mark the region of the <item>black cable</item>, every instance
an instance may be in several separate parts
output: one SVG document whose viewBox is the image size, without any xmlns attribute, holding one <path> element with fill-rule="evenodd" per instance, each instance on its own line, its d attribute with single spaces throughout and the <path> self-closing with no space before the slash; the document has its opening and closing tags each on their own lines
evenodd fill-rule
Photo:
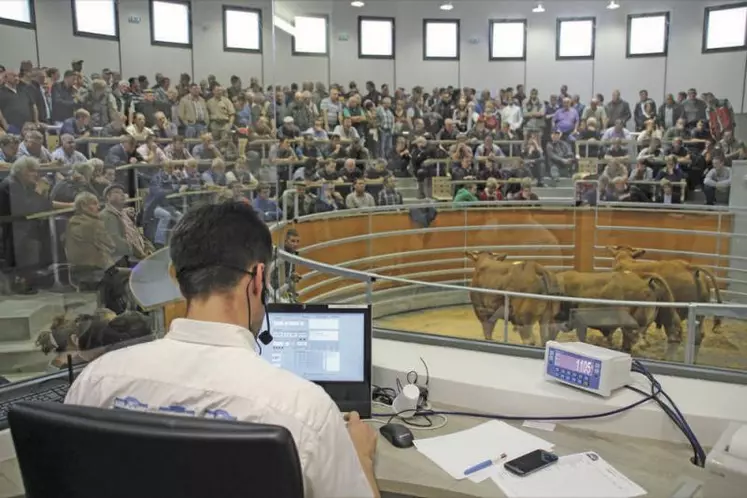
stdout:
<svg viewBox="0 0 747 498">
<path fill-rule="evenodd" d="M 648 378 L 651 383 L 652 389 L 658 388 L 662 396 L 671 406 L 666 405 L 657 395 L 656 401 L 665 413 L 669 416 L 672 421 L 684 434 L 690 443 L 694 453 L 691 463 L 701 467 L 705 466 L 706 454 L 684 416 L 669 395 L 662 389 L 660 384 L 648 370 L 638 361 L 634 359 L 632 370 L 643 375 Z M 631 386 L 625 386 L 629 389 L 642 394 L 646 394 L 640 390 Z"/>
<path fill-rule="evenodd" d="M 651 384 L 651 394 L 632 386 L 624 386 L 628 389 L 641 395 L 643 398 L 631 404 L 609 411 L 585 415 L 541 416 L 513 416 L 460 411 L 445 411 L 425 409 L 407 410 L 393 414 L 372 414 L 373 417 L 390 417 L 388 423 L 398 416 L 404 420 L 403 414 L 410 413 L 409 419 L 420 417 L 426 417 L 434 415 L 451 416 L 465 416 L 488 419 L 516 421 L 522 420 L 539 421 L 561 421 L 584 420 L 607 417 L 619 414 L 650 401 L 655 401 L 685 436 L 693 449 L 694 455 L 690 462 L 701 467 L 705 465 L 706 454 L 680 410 L 651 373 L 638 361 L 634 359 L 631 371 L 643 375 Z M 660 394 L 669 403 L 671 407 L 659 398 Z"/>
</svg>

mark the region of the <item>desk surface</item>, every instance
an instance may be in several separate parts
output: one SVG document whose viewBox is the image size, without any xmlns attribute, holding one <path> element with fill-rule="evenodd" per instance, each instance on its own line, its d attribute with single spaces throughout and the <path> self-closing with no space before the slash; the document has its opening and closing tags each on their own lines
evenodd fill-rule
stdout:
<svg viewBox="0 0 747 498">
<path fill-rule="evenodd" d="M 691 452 L 689 446 L 647 439 L 635 438 L 557 426 L 553 432 L 525 428 L 521 429 L 555 444 L 555 452 L 560 456 L 590 450 L 595 451 L 617 469 L 646 490 L 651 498 L 670 498 L 683 483 L 703 483 L 696 497 L 732 498 L 745 497 L 744 489 L 739 483 L 726 480 L 689 463 Z M 379 436 L 375 471 L 381 491 L 427 498 L 481 498 L 505 496 L 493 481 L 489 479 L 479 484 L 466 480 L 456 481 L 414 448 L 398 449 Z M 424 438 L 447 434 L 475 426 L 485 420 L 463 417 L 449 417 L 448 424 L 441 429 L 425 431 L 412 430 L 416 438 Z"/>
<path fill-rule="evenodd" d="M 695 496 L 701 498 L 741 498 L 745 496 L 744 490 L 740 483 L 727 481 L 689 463 L 690 452 L 689 446 L 651 440 L 604 434 L 558 426 L 553 432 L 522 428 L 555 444 L 555 451 L 560 455 L 589 450 L 595 451 L 616 468 L 645 489 L 651 498 L 670 498 L 683 482 L 702 483 L 701 491 Z M 489 479 L 479 484 L 466 480 L 456 481 L 413 448 L 397 450 L 379 435 L 375 471 L 381 491 L 403 495 L 428 498 L 474 498 L 503 497 L 501 490 Z M 21 496 L 24 490 L 16 458 L 11 458 L 0 462 L 0 498 L 13 498 Z M 424 431 L 414 430 L 415 438 L 423 438 L 446 434 L 475 426 L 484 420 L 462 417 L 450 417 L 446 426 L 438 430 Z M 9 431 L 1 431 L 0 436 L 2 447 L 11 444 Z"/>
</svg>

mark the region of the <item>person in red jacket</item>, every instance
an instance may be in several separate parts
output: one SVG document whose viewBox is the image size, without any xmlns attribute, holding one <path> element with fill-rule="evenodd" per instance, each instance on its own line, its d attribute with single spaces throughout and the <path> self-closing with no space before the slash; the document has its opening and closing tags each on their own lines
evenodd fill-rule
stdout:
<svg viewBox="0 0 747 498">
<path fill-rule="evenodd" d="M 479 194 L 479 199 L 483 201 L 496 201 L 503 200 L 503 196 L 498 187 L 498 183 L 496 179 L 491 177 L 486 180 L 485 188 Z"/>
</svg>

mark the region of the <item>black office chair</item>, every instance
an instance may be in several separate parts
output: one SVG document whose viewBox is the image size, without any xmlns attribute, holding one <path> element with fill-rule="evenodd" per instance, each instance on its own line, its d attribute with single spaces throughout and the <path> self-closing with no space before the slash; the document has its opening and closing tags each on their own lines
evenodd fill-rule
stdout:
<svg viewBox="0 0 747 498">
<path fill-rule="evenodd" d="M 303 498 L 303 480 L 298 454 L 290 432 L 281 426 L 171 416 L 122 410 L 111 410 L 51 403 L 21 403 L 10 410 L 9 423 L 26 491 L 28 498 L 201 498 L 213 497 L 228 498 L 250 497 Z"/>
</svg>

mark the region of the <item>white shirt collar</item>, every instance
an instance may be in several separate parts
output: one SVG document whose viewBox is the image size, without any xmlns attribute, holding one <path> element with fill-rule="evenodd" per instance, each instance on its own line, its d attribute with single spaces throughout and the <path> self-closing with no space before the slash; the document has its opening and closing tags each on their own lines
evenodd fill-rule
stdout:
<svg viewBox="0 0 747 498">
<path fill-rule="evenodd" d="M 214 346 L 243 348 L 256 352 L 257 344 L 253 334 L 248 329 L 232 324 L 194 320 L 183 318 L 179 318 L 172 321 L 169 332 L 166 336 L 167 339 Z"/>
</svg>

